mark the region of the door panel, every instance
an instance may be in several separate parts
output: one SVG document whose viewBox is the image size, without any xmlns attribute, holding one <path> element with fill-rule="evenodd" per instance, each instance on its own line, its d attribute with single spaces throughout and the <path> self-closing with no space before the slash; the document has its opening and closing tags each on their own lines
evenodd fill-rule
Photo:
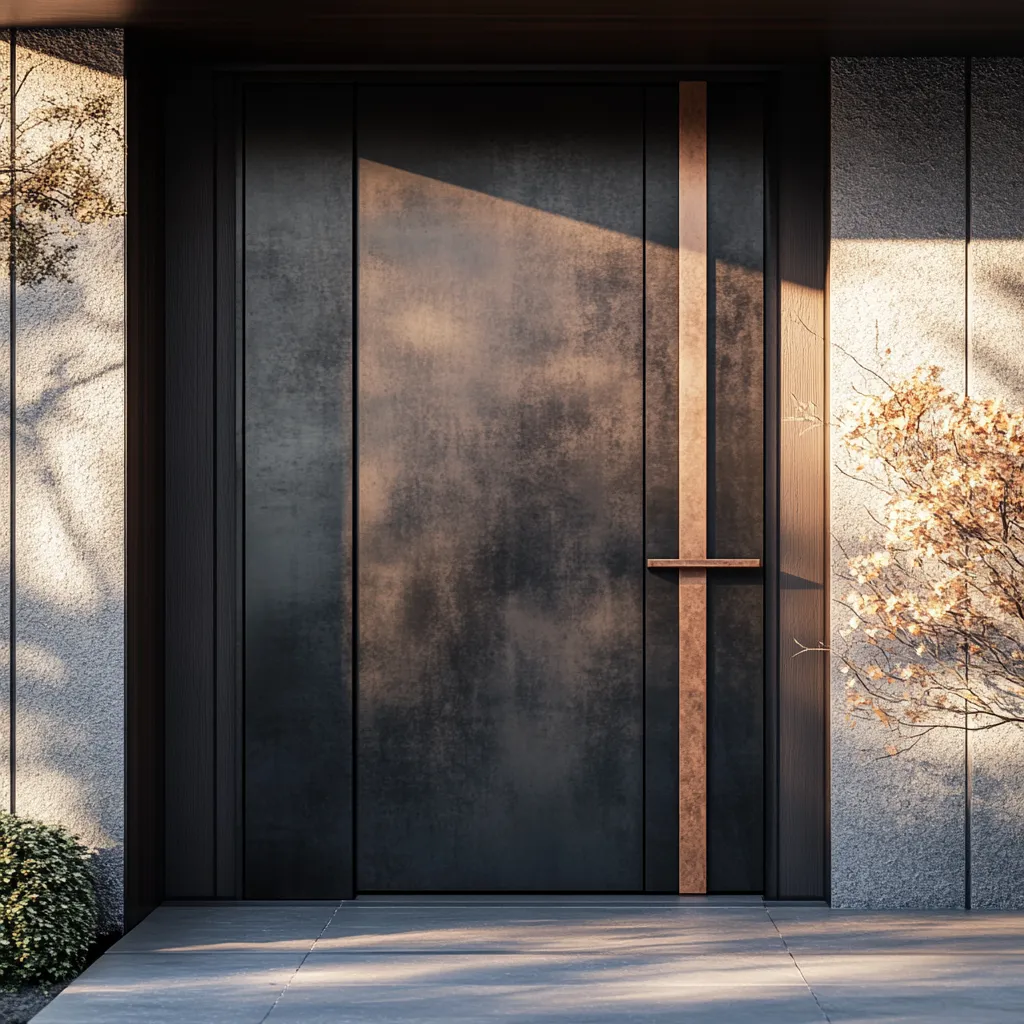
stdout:
<svg viewBox="0 0 1024 1024">
<path fill-rule="evenodd" d="M 709 266 L 708 515 L 708 553 L 717 558 L 762 558 L 764 549 L 764 136 L 762 91 L 759 86 L 721 83 L 708 89 L 708 262 Z M 708 889 L 712 892 L 761 892 L 763 883 L 763 783 L 764 619 L 761 570 L 728 570 L 708 574 L 707 836 Z"/>
<path fill-rule="evenodd" d="M 646 89 L 645 146 L 645 558 L 655 558 L 677 551 L 680 501 L 679 418 L 679 89 L 675 83 Z M 644 573 L 645 691 L 645 890 L 670 893 L 679 891 L 679 586 L 675 570 L 649 570 Z"/>
<path fill-rule="evenodd" d="M 362 88 L 358 104 L 358 508 L 357 875 L 362 890 L 637 890 L 643 888 L 643 91 L 637 87 Z"/>
<path fill-rule="evenodd" d="M 345 87 L 275 85 L 248 89 L 244 118 L 243 279 L 244 298 L 245 718 L 245 895 L 249 898 L 328 898 L 352 895 L 351 505 L 352 501 L 352 89 Z"/>
</svg>

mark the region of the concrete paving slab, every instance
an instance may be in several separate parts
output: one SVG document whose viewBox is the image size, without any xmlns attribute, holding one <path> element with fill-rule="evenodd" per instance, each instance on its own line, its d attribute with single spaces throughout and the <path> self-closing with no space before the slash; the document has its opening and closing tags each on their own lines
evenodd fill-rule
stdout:
<svg viewBox="0 0 1024 1024">
<path fill-rule="evenodd" d="M 1024 997 L 1024 956 L 1016 955 L 991 956 L 946 952 L 918 953 L 902 953 L 850 951 L 825 954 L 801 952 L 792 954 L 804 977 L 812 988 L 831 986 L 853 986 L 868 989 L 883 987 L 892 992 L 905 990 L 921 993 L 940 986 L 949 991 L 959 990 L 997 992 L 1014 990 Z M 1019 1006 L 1024 1020 L 1024 999 Z"/>
<path fill-rule="evenodd" d="M 999 954 L 927 953 L 867 953 L 860 951 L 824 955 L 803 953 L 794 954 L 801 972 L 831 1021 L 962 1022 L 966 1024 L 991 1020 L 1024 1020 L 1024 956 Z"/>
<path fill-rule="evenodd" d="M 302 953 L 239 953 L 136 953 L 120 954 L 109 952 L 100 958 L 33 1019 L 33 1024 L 208 1024 L 261 1024 L 303 960 Z"/>
<path fill-rule="evenodd" d="M 559 955 L 522 953 L 510 955 L 475 954 L 469 955 L 433 954 L 389 955 L 312 953 L 303 961 L 302 972 L 314 969 L 347 985 L 420 985 L 427 983 L 484 985 L 503 984 L 540 977 L 553 984 L 617 985 L 621 982 L 631 984 L 746 985 L 806 985 L 791 957 L 782 953 L 758 954 L 739 956 L 692 956 L 612 953 L 598 949 L 588 954 Z"/>
<path fill-rule="evenodd" d="M 994 997 L 977 990 L 952 992 L 941 989 L 918 990 L 908 989 L 894 991 L 887 987 L 825 986 L 814 990 L 817 999 L 831 1024 L 949 1024 L 1008 1024 L 1024 1020 L 1024 1011 L 1019 994 L 1000 993 Z"/>
<path fill-rule="evenodd" d="M 595 1021 L 758 1022 L 821 1022 L 823 1015 L 789 957 L 777 954 L 735 958 L 695 957 L 486 955 L 458 956 L 439 955 L 393 956 L 344 955 L 311 953 L 268 1018 L 268 1024 L 320 1024 L 350 1022 L 382 1024 L 439 1024 L 446 1021 L 544 1021 L 572 1024 Z"/>
<path fill-rule="evenodd" d="M 780 952 L 785 948 L 777 930 L 762 907 L 707 910 L 660 906 L 640 907 L 579 905 L 491 906 L 390 906 L 345 904 L 313 947 L 319 952 L 382 952 L 510 953 L 519 952 L 586 953 L 596 950 L 661 952 L 671 950 L 681 954 Z"/>
<path fill-rule="evenodd" d="M 308 952 L 338 910 L 338 904 L 323 906 L 274 906 L 238 904 L 192 907 L 163 906 L 157 909 L 112 947 L 113 953 L 168 952 L 172 953 L 230 951 L 275 952 Z"/>
<path fill-rule="evenodd" d="M 717 1024 L 871 1024 L 919 1022 L 978 1024 L 1024 1020 L 1024 914 L 880 913 L 747 904 L 726 906 L 682 899 L 462 898 L 361 900 L 337 905 L 233 905 L 162 908 L 73 983 L 35 1019 L 40 1024 L 162 1024 L 169 1020 L 203 1024 L 433 1024 L 496 1020 L 567 1024 L 664 1021 Z"/>
<path fill-rule="evenodd" d="M 768 907 L 768 914 L 791 950 L 816 952 L 860 950 L 891 953 L 936 950 L 966 953 L 1024 954 L 1024 914 L 1012 912 L 912 912 L 902 913 L 786 908 Z"/>
</svg>

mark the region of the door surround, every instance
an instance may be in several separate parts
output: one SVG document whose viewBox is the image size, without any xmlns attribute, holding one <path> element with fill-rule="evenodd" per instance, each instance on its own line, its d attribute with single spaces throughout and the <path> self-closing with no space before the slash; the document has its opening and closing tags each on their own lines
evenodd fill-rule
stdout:
<svg viewBox="0 0 1024 1024">
<path fill-rule="evenodd" d="M 230 462 L 199 452 L 201 490 L 187 495 L 175 486 L 185 458 L 194 459 L 195 441 L 220 435 L 231 453 L 236 427 L 224 395 L 234 390 L 237 367 L 213 339 L 230 326 L 234 270 L 218 258 L 212 222 L 222 237 L 235 229 L 223 212 L 235 201 L 233 176 L 224 175 L 234 140 L 225 115 L 241 82 L 281 78 L 467 81 L 520 78 L 510 73 L 292 72 L 191 70 L 129 104 L 129 131 L 135 133 L 140 166 L 154 150 L 166 154 L 167 204 L 158 214 L 149 203 L 129 225 L 129 247 L 164 262 L 166 274 L 142 270 L 131 284 L 136 309 L 149 296 L 165 304 L 164 332 L 129 315 L 129 366 L 144 347 L 180 353 L 183 338 L 190 337 L 208 377 L 174 378 L 160 430 L 137 422 L 140 403 L 163 389 L 153 370 L 129 382 L 129 450 L 152 451 L 167 465 L 167 511 L 156 514 L 129 491 L 129 521 L 162 520 L 168 578 L 141 580 L 136 586 L 160 588 L 170 616 L 193 614 L 188 645 L 174 627 L 166 630 L 166 679 L 141 678 L 129 661 L 128 704 L 189 675 L 195 688 L 191 712 L 170 701 L 149 701 L 146 718 L 131 727 L 160 734 L 169 755 L 158 780 L 144 756 L 133 763 L 129 736 L 129 837 L 135 820 L 140 828 L 128 845 L 128 858 L 166 854 L 170 864 L 184 845 L 199 870 L 194 898 L 238 898 L 237 810 L 229 751 L 237 739 L 238 703 L 234 646 L 216 626 L 234 619 L 235 551 L 211 541 L 231 536 L 238 510 L 222 496 L 230 481 Z M 748 75 L 769 85 L 766 295 L 766 355 L 768 380 L 765 431 L 770 542 L 765 553 L 766 638 L 765 889 L 766 898 L 827 898 L 827 712 L 824 656 L 818 651 L 794 657 L 799 645 L 817 648 L 825 635 L 826 443 L 823 430 L 800 420 L 800 410 L 817 409 L 826 423 L 825 269 L 827 152 L 827 89 L 822 67 L 763 71 Z M 715 80 L 712 72 L 537 72 L 522 72 L 523 79 L 640 81 Z M 144 794 L 163 804 L 172 787 L 185 787 L 199 813 L 147 824 L 138 808 Z M 129 897 L 129 906 L 145 906 L 161 883 L 143 880 Z M 140 642 L 145 624 L 129 618 L 129 645 Z M 154 91 L 160 91 L 164 124 L 154 132 Z M 187 536 L 204 538 L 198 558 L 183 551 Z M 145 230 L 146 218 L 166 225 L 165 246 L 152 250 L 164 231 Z M 197 726 L 204 737 L 199 761 L 189 755 Z M 208 724 L 195 721 L 200 706 L 209 708 Z M 130 177 L 129 192 L 138 196 L 141 183 Z M 217 380 L 216 394 L 204 381 Z"/>
</svg>

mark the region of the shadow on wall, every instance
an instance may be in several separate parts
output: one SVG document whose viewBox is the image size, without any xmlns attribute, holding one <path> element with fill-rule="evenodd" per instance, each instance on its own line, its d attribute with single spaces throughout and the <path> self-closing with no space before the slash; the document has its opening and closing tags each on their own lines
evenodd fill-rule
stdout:
<svg viewBox="0 0 1024 1024">
<path fill-rule="evenodd" d="M 972 332 L 968 364 L 964 365 L 964 325 L 954 320 L 936 334 L 908 334 L 916 342 L 907 346 L 895 331 L 876 348 L 893 347 L 900 372 L 893 374 L 884 355 L 860 343 L 857 357 L 846 351 L 833 352 L 833 422 L 864 396 L 886 391 L 881 376 L 895 384 L 902 413 L 913 406 L 918 391 L 907 376 L 914 364 L 943 364 L 939 379 L 958 394 L 967 386 L 970 404 L 937 397 L 925 405 L 946 427 L 921 447 L 921 430 L 891 436 L 897 454 L 887 462 L 836 448 L 837 481 L 833 484 L 834 604 L 833 744 L 846 760 L 832 771 L 841 781 L 855 759 L 861 776 L 885 781 L 887 793 L 858 812 L 853 828 L 862 840 L 867 818 L 881 819 L 891 832 L 945 837 L 947 860 L 931 859 L 946 880 L 935 885 L 956 906 L 950 861 L 971 851 L 964 901 L 976 909 L 1024 907 L 1024 873 L 1016 853 L 1024 840 L 1024 795 L 1016 783 L 1024 766 L 1024 674 L 1019 597 L 1021 590 L 1020 412 L 1024 402 L 1024 381 L 1014 332 L 1024 313 L 1024 271 L 1020 270 L 1021 241 L 972 239 Z M 950 545 L 938 542 L 946 511 L 961 533 L 962 564 Z M 921 552 L 934 550 L 942 560 L 907 561 L 899 544 L 913 534 Z M 928 520 L 915 525 L 884 499 L 896 494 Z M 899 476 L 917 446 L 922 456 L 903 480 L 878 479 L 872 468 L 885 464 L 884 477 Z M 914 626 L 914 636 L 897 630 L 899 640 L 890 642 L 886 624 L 899 619 Z M 850 734 L 849 696 L 861 700 L 852 717 L 869 719 Z M 878 629 L 878 639 L 854 648 L 841 636 L 850 631 L 862 640 Z M 949 603 L 949 611 L 936 621 L 929 617 L 930 605 Z M 979 490 L 967 494 L 957 482 L 974 479 Z M 888 752 L 903 763 L 881 764 Z M 918 806 L 909 794 L 928 793 Z M 850 477 L 876 477 L 857 484 Z"/>
<path fill-rule="evenodd" d="M 1024 224 L 1020 214 L 1024 183 L 1020 170 L 1024 141 L 1019 112 L 1024 90 L 1024 62 L 1011 58 L 885 58 L 837 58 L 832 61 L 832 144 L 830 306 L 832 356 L 832 420 L 861 392 L 878 395 L 882 352 L 893 350 L 888 376 L 903 377 L 922 364 L 943 366 L 942 383 L 980 399 L 1003 398 L 1011 409 L 1024 406 L 1024 374 L 1020 359 L 1020 326 L 1024 300 Z M 911 753 L 885 758 L 886 727 L 877 720 L 852 731 L 846 717 L 846 679 L 836 658 L 832 678 L 832 893 L 835 906 L 1024 906 L 1024 868 L 1017 853 L 1024 839 L 1024 796 L 1010 782 L 1024 772 L 1024 733 L 1012 722 L 968 737 L 963 728 L 931 732 Z M 846 555 L 865 552 L 884 529 L 871 518 L 883 511 L 884 496 L 843 476 L 855 466 L 837 447 L 832 477 L 833 597 L 842 598 Z M 838 602 L 832 608 L 836 631 L 851 616 Z"/>
<path fill-rule="evenodd" d="M 0 572 L 0 606 L 12 607 L 9 708 L 14 714 L 13 805 L 19 814 L 63 823 L 96 850 L 104 932 L 119 929 L 122 914 L 124 577 L 123 543 L 124 411 L 124 189 L 122 33 L 112 30 L 17 31 L 14 54 L 4 45 L 0 84 L 0 140 L 9 140 L 13 110 L 14 152 L 0 190 L 0 243 L 16 274 L 12 316 L 15 377 L 11 382 L 8 359 L 0 360 L 0 418 L 7 427 L 13 397 L 17 427 L 7 471 L 14 471 L 14 502 L 4 560 L 14 555 L 14 573 Z M 10 581 L 15 587 L 14 602 L 8 605 Z"/>
</svg>

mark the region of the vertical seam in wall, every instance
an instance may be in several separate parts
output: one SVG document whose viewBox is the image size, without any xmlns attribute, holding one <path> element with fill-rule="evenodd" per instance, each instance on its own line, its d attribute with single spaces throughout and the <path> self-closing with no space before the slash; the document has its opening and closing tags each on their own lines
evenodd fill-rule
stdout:
<svg viewBox="0 0 1024 1024">
<path fill-rule="evenodd" d="M 359 85 L 353 83 L 351 100 L 351 158 L 352 162 L 351 239 L 352 252 L 351 343 L 352 349 L 351 372 L 351 478 L 350 605 L 351 627 L 350 654 L 351 765 L 351 891 L 354 898 L 358 892 L 358 841 L 359 827 L 358 769 L 359 553 L 359 343 L 359 275 L 359 161 L 358 138 L 359 116 Z"/>
<path fill-rule="evenodd" d="M 10 94 L 9 155 L 10 177 L 9 265 L 9 513 L 9 734 L 9 805 L 11 814 L 16 813 L 16 634 L 15 628 L 16 596 L 16 407 L 16 235 L 17 218 L 16 209 L 17 188 L 15 168 L 16 148 L 16 38 L 16 29 L 11 28 L 9 40 Z"/>
<path fill-rule="evenodd" d="M 640 89 L 641 121 L 641 222 L 641 402 L 641 546 L 646 560 L 647 478 L 647 222 L 647 109 L 649 90 L 645 87 Z M 641 777 L 641 890 L 647 892 L 647 754 L 646 750 L 647 728 L 646 706 L 647 686 L 647 627 L 646 590 L 647 576 L 646 571 L 641 578 L 641 611 L 642 631 L 641 654 L 641 720 L 642 724 Z"/>
<path fill-rule="evenodd" d="M 233 482 L 235 497 L 235 600 L 234 605 L 235 647 L 234 707 L 235 721 L 235 762 L 237 774 L 235 789 L 236 848 L 235 853 L 235 899 L 243 899 L 245 895 L 246 746 L 245 737 L 246 584 L 245 507 L 245 430 L 246 402 L 245 377 L 245 284 L 246 262 L 245 239 L 245 124 L 247 96 L 235 79 L 232 95 L 233 136 L 235 164 L 234 213 L 234 250 L 235 254 L 234 289 L 235 407 L 235 476 Z"/>
<path fill-rule="evenodd" d="M 965 206 L 965 233 L 964 248 L 965 270 L 964 296 L 965 306 L 964 357 L 964 386 L 965 394 L 969 393 L 970 385 L 972 322 L 971 282 L 972 278 L 971 249 L 972 219 L 971 215 L 972 195 L 971 85 L 972 57 L 964 58 L 964 82 Z M 964 884 L 965 888 L 964 901 L 965 908 L 969 910 L 972 904 L 971 837 L 972 789 L 972 754 L 967 700 L 965 700 L 964 735 L 964 848 L 965 865 Z M 965 650 L 964 663 L 965 682 L 969 682 L 969 653 Z"/>
<path fill-rule="evenodd" d="M 129 575 L 135 561 L 129 550 L 129 532 L 132 527 L 129 506 L 129 477 L 135 478 L 130 466 L 129 436 L 131 432 L 128 403 L 129 391 L 135 394 L 129 378 L 134 369 L 134 358 L 129 356 L 128 267 L 129 228 L 127 223 L 129 206 L 127 154 L 128 136 L 128 101 L 126 44 L 122 35 L 121 65 L 122 99 L 121 113 L 123 129 L 121 156 L 121 168 L 126 225 L 121 235 L 122 330 L 121 337 L 123 365 L 122 379 L 121 434 L 122 457 L 121 480 L 122 531 L 121 536 L 121 573 L 124 597 L 121 610 L 121 712 L 121 765 L 122 777 L 121 796 L 123 868 L 121 878 L 121 904 L 122 926 L 128 923 L 128 890 L 133 887 L 129 877 L 129 857 L 134 858 L 134 845 L 128 831 L 129 816 L 134 814 L 128 795 L 129 759 L 129 737 L 134 701 L 129 693 L 135 674 L 130 667 L 129 631 L 134 628 L 134 622 L 130 621 L 129 600 L 135 591 Z"/>
<path fill-rule="evenodd" d="M 212 300 L 210 307 L 212 326 L 212 358 L 213 372 L 209 381 L 211 408 L 212 488 L 213 495 L 211 533 L 212 539 L 213 609 L 214 628 L 210 639 L 211 647 L 210 655 L 213 672 L 211 715 L 213 754 L 211 873 L 214 898 L 221 897 L 220 857 L 221 849 L 219 822 L 221 818 L 223 797 L 220 767 L 221 739 L 220 693 L 224 682 L 221 676 L 219 660 L 219 640 L 217 627 L 224 597 L 220 583 L 219 558 L 219 521 L 221 504 L 219 462 L 220 451 L 219 438 L 220 419 L 223 413 L 219 399 L 218 362 L 220 357 L 219 304 L 221 298 L 219 256 L 220 235 L 219 231 L 220 139 L 220 99 L 217 79 L 215 75 L 209 82 L 208 99 L 212 106 L 212 124 L 210 145 L 212 150 L 212 215 L 209 226 L 212 255 Z"/>
<path fill-rule="evenodd" d="M 831 519 L 831 437 L 830 278 L 831 230 L 831 59 L 824 67 L 824 98 L 825 142 L 823 156 L 823 225 L 824 229 L 823 248 L 824 272 L 822 333 L 823 337 L 822 438 L 823 480 L 822 508 L 823 516 L 822 576 L 824 583 L 823 606 L 823 645 L 828 651 L 823 653 L 824 745 L 824 827 L 823 892 L 826 900 L 831 904 L 831 699 L 832 576 Z"/>
</svg>

